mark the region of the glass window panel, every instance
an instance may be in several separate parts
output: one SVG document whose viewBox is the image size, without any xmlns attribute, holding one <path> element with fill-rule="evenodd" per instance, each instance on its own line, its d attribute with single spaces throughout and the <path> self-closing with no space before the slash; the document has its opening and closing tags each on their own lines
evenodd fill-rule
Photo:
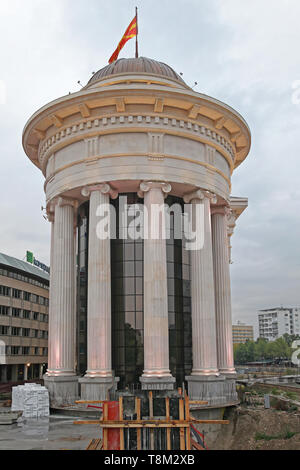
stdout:
<svg viewBox="0 0 300 470">
<path fill-rule="evenodd" d="M 126 312 L 125 315 L 125 319 L 126 327 L 128 324 L 130 328 L 134 329 L 135 327 L 135 312 Z"/>
<path fill-rule="evenodd" d="M 173 262 L 174 260 L 174 246 L 172 245 L 167 245 L 167 258 L 168 262 Z"/>
<path fill-rule="evenodd" d="M 125 255 L 125 260 L 132 261 L 130 260 L 134 261 L 135 257 L 135 255 L 134 244 L 126 244 L 125 246 L 125 250 L 124 257 Z"/>
<path fill-rule="evenodd" d="M 175 291 L 175 289 L 174 280 L 172 279 L 168 279 L 168 294 L 169 296 L 174 295 Z"/>
<path fill-rule="evenodd" d="M 127 295 L 124 297 L 125 303 L 125 310 L 128 311 L 134 311 L 135 309 L 135 296 L 133 295 Z"/>
<path fill-rule="evenodd" d="M 141 310 L 140 312 L 136 312 L 136 326 L 137 330 L 143 330 L 144 326 L 143 317 L 143 313 Z"/>
<path fill-rule="evenodd" d="M 136 294 L 138 295 L 142 295 L 143 293 L 144 281 L 142 277 L 137 277 L 136 280 Z"/>
<path fill-rule="evenodd" d="M 143 296 L 141 295 L 137 295 L 136 298 L 136 310 L 143 310 Z"/>
<path fill-rule="evenodd" d="M 170 313 L 168 314 L 169 324 L 169 329 L 175 329 L 175 313 Z"/>
<path fill-rule="evenodd" d="M 136 359 L 135 348 L 125 348 L 125 355 L 126 367 L 130 368 L 130 365 L 135 365 Z"/>
<path fill-rule="evenodd" d="M 124 290 L 124 294 L 127 295 L 131 295 L 135 294 L 135 279 L 133 278 L 125 278 L 124 281 L 125 288 Z"/>
<path fill-rule="evenodd" d="M 136 275 L 138 277 L 142 277 L 143 275 L 143 263 L 142 261 L 138 261 L 135 263 Z"/>
<path fill-rule="evenodd" d="M 168 278 L 174 278 L 174 264 L 172 263 L 167 263 L 167 274 Z"/>
<path fill-rule="evenodd" d="M 124 273 L 125 277 L 133 277 L 135 275 L 134 262 L 130 262 L 126 261 L 128 262 L 124 262 Z"/>
<path fill-rule="evenodd" d="M 143 248 L 144 248 L 142 243 L 135 243 L 135 259 L 138 261 L 142 261 L 143 259 L 143 252 L 144 252 Z"/>
<path fill-rule="evenodd" d="M 169 312 L 174 312 L 175 310 L 175 300 L 174 296 L 168 296 L 168 308 Z"/>
<path fill-rule="evenodd" d="M 135 330 L 136 329 L 130 328 L 126 325 L 125 328 L 125 341 L 126 347 L 130 347 L 134 348 L 136 344 L 136 340 L 135 335 L 136 335 Z"/>
</svg>

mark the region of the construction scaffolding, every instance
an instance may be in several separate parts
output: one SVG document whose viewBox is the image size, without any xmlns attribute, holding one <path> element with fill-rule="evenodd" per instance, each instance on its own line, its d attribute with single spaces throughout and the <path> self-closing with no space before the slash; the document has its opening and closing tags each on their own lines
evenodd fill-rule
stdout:
<svg viewBox="0 0 300 470">
<path fill-rule="evenodd" d="M 98 424 L 101 430 L 101 437 L 91 440 L 87 450 L 154 450 L 158 451 L 165 450 L 206 450 L 204 436 L 196 429 L 196 425 L 203 424 L 212 424 L 227 425 L 230 421 L 222 420 L 212 420 L 196 419 L 191 416 L 190 409 L 192 405 L 205 406 L 208 402 L 198 401 L 190 401 L 188 395 L 174 397 L 154 398 L 151 390 L 146 397 L 134 397 L 134 408 L 129 416 L 124 413 L 124 401 L 126 397 L 120 396 L 118 401 L 79 401 L 78 404 L 86 404 L 90 406 L 101 405 L 102 415 L 99 420 L 75 421 L 75 425 Z"/>
</svg>

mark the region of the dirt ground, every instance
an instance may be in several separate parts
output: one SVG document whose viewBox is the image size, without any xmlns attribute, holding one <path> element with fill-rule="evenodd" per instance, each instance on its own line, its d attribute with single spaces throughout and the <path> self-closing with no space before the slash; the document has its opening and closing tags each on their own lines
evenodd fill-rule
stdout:
<svg viewBox="0 0 300 470">
<path fill-rule="evenodd" d="M 255 408 L 247 407 L 248 408 L 239 407 L 231 411 L 228 417 L 230 424 L 224 427 L 215 444 L 211 446 L 211 450 L 300 450 L 300 411 L 294 412 L 278 411 L 274 409 Z"/>
</svg>

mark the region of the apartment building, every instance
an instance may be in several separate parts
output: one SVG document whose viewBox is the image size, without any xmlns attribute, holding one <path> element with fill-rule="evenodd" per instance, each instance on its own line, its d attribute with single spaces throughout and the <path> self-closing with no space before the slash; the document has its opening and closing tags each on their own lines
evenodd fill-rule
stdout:
<svg viewBox="0 0 300 470">
<path fill-rule="evenodd" d="M 247 325 L 239 321 L 238 320 L 237 324 L 232 326 L 233 342 L 233 344 L 245 343 L 247 341 L 253 341 L 254 339 L 254 330 L 253 326 L 249 325 Z"/>
<path fill-rule="evenodd" d="M 0 383 L 20 381 L 41 378 L 46 369 L 48 360 L 48 319 L 49 297 L 49 274 L 38 268 L 20 260 L 0 253 Z"/>
<path fill-rule="evenodd" d="M 285 334 L 294 335 L 300 335 L 300 308 L 291 308 L 282 307 L 278 308 L 272 308 L 258 311 L 259 331 L 259 337 L 264 338 L 270 341 L 274 341 Z"/>
</svg>

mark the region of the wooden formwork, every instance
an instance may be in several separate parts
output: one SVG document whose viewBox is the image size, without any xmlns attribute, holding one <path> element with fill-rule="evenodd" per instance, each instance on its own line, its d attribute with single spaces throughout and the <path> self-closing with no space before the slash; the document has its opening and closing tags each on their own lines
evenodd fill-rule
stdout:
<svg viewBox="0 0 300 470">
<path fill-rule="evenodd" d="M 124 419 L 124 404 L 123 397 L 119 398 L 118 402 L 98 401 L 80 401 L 75 403 L 82 404 L 101 404 L 103 412 L 100 420 L 76 421 L 73 423 L 77 425 L 92 424 L 98 424 L 103 431 L 103 439 L 93 439 L 86 450 L 129 450 L 130 430 L 134 430 L 135 450 L 158 450 L 155 444 L 158 439 L 158 433 L 163 443 L 159 449 L 162 450 L 204 450 L 204 448 L 191 437 L 191 426 L 199 424 L 215 424 L 224 425 L 229 424 L 229 421 L 223 420 L 212 420 L 196 419 L 191 416 L 190 411 L 190 405 L 206 405 L 208 402 L 200 401 L 190 401 L 187 394 L 178 397 L 178 419 L 172 419 L 170 411 L 170 398 L 165 396 L 165 416 L 158 419 L 154 417 L 153 394 L 152 390 L 148 393 L 149 409 L 149 416 L 143 419 L 141 410 L 142 399 L 135 396 L 135 410 L 134 419 Z M 110 403 L 118 403 L 119 414 L 118 419 L 109 419 L 109 409 Z M 117 448 L 111 446 L 111 440 L 110 431 L 117 430 L 119 431 Z M 174 447 L 174 432 L 178 437 L 176 442 L 178 447 Z M 125 440 L 125 431 L 128 435 Z"/>
</svg>

